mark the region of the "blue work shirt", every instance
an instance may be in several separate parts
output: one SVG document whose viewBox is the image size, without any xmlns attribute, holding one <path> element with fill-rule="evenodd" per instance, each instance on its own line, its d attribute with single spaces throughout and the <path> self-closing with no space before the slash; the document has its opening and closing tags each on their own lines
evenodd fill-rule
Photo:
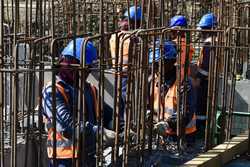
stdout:
<svg viewBox="0 0 250 167">
<path fill-rule="evenodd" d="M 62 80 L 57 76 L 56 83 L 60 85 L 60 86 L 64 88 L 64 91 L 68 98 L 68 103 L 67 103 L 65 98 L 61 92 L 57 90 L 56 91 L 56 127 L 57 131 L 61 132 L 65 132 L 72 133 L 74 128 L 76 128 L 76 127 L 73 122 L 73 106 L 77 101 L 78 91 L 73 87 Z M 94 126 L 96 123 L 94 104 L 92 95 L 90 91 L 91 91 L 90 85 L 87 82 L 85 89 L 84 96 L 85 94 L 85 103 L 87 111 L 86 112 L 86 118 L 87 122 L 86 124 L 86 128 L 87 132 L 89 130 L 95 133 L 97 128 L 98 127 Z M 52 122 L 53 115 L 52 112 L 52 86 L 53 85 L 49 84 L 43 89 L 42 113 L 51 124 Z"/>
</svg>

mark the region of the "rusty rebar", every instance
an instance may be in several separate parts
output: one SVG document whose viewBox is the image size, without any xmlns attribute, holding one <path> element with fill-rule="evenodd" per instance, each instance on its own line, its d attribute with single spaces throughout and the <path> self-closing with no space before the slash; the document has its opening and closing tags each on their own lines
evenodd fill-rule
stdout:
<svg viewBox="0 0 250 167">
<path fill-rule="evenodd" d="M 4 165 L 4 121 L 3 123 L 4 119 L 3 111 L 4 103 L 4 92 L 2 91 L 4 87 L 3 82 L 3 73 L 0 73 L 0 166 L 3 167 Z M 1 0 L 0 3 L 0 38 L 0 67 L 3 68 L 3 64 L 4 50 L 4 40 L 3 42 L 4 36 L 4 28 L 3 24 L 4 20 L 4 0 Z"/>
<path fill-rule="evenodd" d="M 214 41 L 211 46 L 213 50 L 211 56 L 209 85 L 208 106 L 208 127 L 205 142 L 211 147 L 215 129 L 218 95 L 222 99 L 222 122 L 220 143 L 224 141 L 225 128 L 229 127 L 226 138 L 230 138 L 230 130 L 233 123 L 232 119 L 235 84 L 235 73 L 234 69 L 237 64 L 242 64 L 245 60 L 240 55 L 242 48 L 246 54 L 250 46 L 245 44 L 250 33 L 245 32 L 249 26 L 244 24 L 245 19 L 249 20 L 249 15 L 245 17 L 241 9 L 249 13 L 249 3 L 244 2 L 219 0 L 207 1 L 200 3 L 196 0 L 191 1 L 191 14 L 187 12 L 187 4 L 183 1 L 151 1 L 139 0 L 117 2 L 105 1 L 50 1 L 26 0 L 22 3 L 18 0 L 7 1 L 1 0 L 0 39 L 0 55 L 1 59 L 0 70 L 0 90 L 4 90 L 0 95 L 0 138 L 1 166 L 5 166 L 3 155 L 6 149 L 5 145 L 11 144 L 11 160 L 12 166 L 16 166 L 17 138 L 19 134 L 24 136 L 26 150 L 25 155 L 25 166 L 28 162 L 30 153 L 28 143 L 32 140 L 30 136 L 36 135 L 36 111 L 34 112 L 36 96 L 35 92 L 38 90 L 40 98 L 45 79 L 44 72 L 52 72 L 53 107 L 53 119 L 56 119 L 55 88 L 56 62 L 62 46 L 56 46 L 61 40 L 65 44 L 68 39 L 74 39 L 83 32 L 92 32 L 94 37 L 97 34 L 101 35 L 93 40 L 98 47 L 99 61 L 98 67 L 92 69 L 100 74 L 99 83 L 99 110 L 103 111 L 104 91 L 104 74 L 106 69 L 112 69 L 115 78 L 114 87 L 114 111 L 113 118 L 116 135 L 115 143 L 113 147 L 112 166 L 119 165 L 122 156 L 124 166 L 129 166 L 131 152 L 137 152 L 137 164 L 141 166 L 147 149 L 154 151 L 158 138 L 153 135 L 154 119 L 154 101 L 156 97 L 149 97 L 147 86 L 148 68 L 150 68 L 154 77 L 155 62 L 149 66 L 146 58 L 148 54 L 148 47 L 153 42 L 153 56 L 155 52 L 155 42 L 160 36 L 160 55 L 163 55 L 163 43 L 171 31 L 178 31 L 186 34 L 187 39 L 190 33 L 190 41 L 187 40 L 186 55 L 191 45 L 199 45 L 199 40 L 196 44 L 194 35 L 200 32 L 214 32 L 219 36 L 218 41 Z M 110 57 L 108 40 L 110 34 L 116 31 L 118 20 L 117 8 L 128 9 L 133 5 L 142 7 L 143 19 L 139 22 L 135 22 L 135 27 L 145 28 L 137 34 L 130 35 L 127 39 L 131 41 L 132 46 L 128 58 L 129 62 L 124 64 L 123 60 L 119 58 L 122 54 L 124 45 L 121 40 L 131 32 L 123 32 L 116 37 L 116 63 L 111 68 L 108 64 Z M 74 107 L 74 123 L 85 123 L 85 117 L 81 120 L 75 116 L 84 113 L 84 92 L 85 69 L 83 61 L 81 65 L 75 68 L 81 75 L 80 92 L 77 103 Z M 220 30 L 196 30 L 196 25 L 202 14 L 209 11 L 216 13 L 218 17 Z M 125 101 L 125 113 L 126 113 L 124 142 L 120 142 L 119 134 L 120 126 L 119 118 L 122 92 L 121 93 L 123 75 L 127 75 L 127 93 Z M 158 81 L 159 87 L 158 122 L 164 111 L 164 98 L 160 96 L 162 90 L 161 86 L 165 79 L 162 58 L 159 64 L 158 79 L 153 78 L 151 88 L 153 95 L 155 92 L 154 84 Z M 173 30 L 166 28 L 167 23 L 175 14 L 182 14 L 191 19 L 190 25 L 191 29 Z M 97 157 L 96 165 L 104 165 L 103 156 L 104 147 L 102 141 L 103 115 L 99 115 L 98 128 L 97 149 L 96 153 Z M 184 124 L 180 125 L 182 118 L 186 113 L 186 92 L 184 91 L 184 98 L 179 98 L 178 111 L 178 136 L 181 140 L 184 135 Z M 43 130 L 42 115 L 38 112 L 38 135 L 40 146 L 44 134 Z M 78 141 L 74 146 L 82 144 L 79 154 L 83 162 L 86 157 L 83 143 L 87 136 L 81 135 L 83 142 Z M 30 46 L 24 53 L 25 60 L 19 60 L 18 49 L 22 44 Z M 147 123 L 145 118 L 147 103 L 150 103 L 150 119 Z M 136 143 L 130 142 L 130 130 L 136 131 Z M 227 27 L 234 27 L 231 32 L 227 33 L 228 37 L 220 35 L 225 32 Z M 44 157 L 39 149 L 38 165 L 42 166 L 41 162 Z M 23 81 L 23 95 L 20 94 L 18 84 Z M 39 78 L 39 86 L 33 79 L 38 72 Z M 123 156 L 118 155 L 120 147 L 124 147 Z M 229 122 L 225 123 L 227 110 L 229 110 Z M 186 82 L 188 64 L 187 62 L 184 72 Z M 223 75 L 223 83 L 218 82 L 218 76 Z M 45 64 L 52 65 L 52 69 L 45 69 Z M 76 138 L 76 132 L 81 130 L 76 128 L 72 138 Z M 73 162 L 73 166 L 80 165 L 81 161 Z M 227 90 L 230 82 L 232 80 L 231 91 Z M 217 91 L 220 83 L 222 87 L 222 92 Z M 4 137 L 4 131 L 9 134 L 5 141 Z M 22 125 L 21 133 L 19 133 L 18 124 Z M 5 33 L 5 23 L 10 31 Z M 233 38 L 236 31 L 240 31 L 236 38 Z M 224 55 L 223 62 L 220 62 L 220 55 Z M 149 123 L 149 134 L 145 127 Z M 41 109 L 41 98 L 39 102 L 39 112 Z M 41 39 L 47 36 L 52 36 L 48 39 Z M 239 43 L 232 41 L 242 39 Z M 88 34 L 86 39 L 93 38 Z M 59 40 L 55 37 L 66 37 Z M 11 83 L 8 90 L 7 82 Z M 179 40 L 178 47 L 182 47 Z M 222 71 L 218 68 L 223 65 Z M 241 38 L 246 33 L 246 38 Z M 227 66 L 232 64 L 232 69 Z M 94 22 L 99 24 L 92 26 Z M 128 24 L 131 30 L 132 24 Z M 18 79 L 23 75 L 24 79 Z M 52 144 L 56 145 L 55 139 Z M 228 99 L 222 96 L 229 96 Z M 84 45 L 81 50 L 85 50 Z M 186 86 L 184 82 L 184 90 Z"/>
</svg>

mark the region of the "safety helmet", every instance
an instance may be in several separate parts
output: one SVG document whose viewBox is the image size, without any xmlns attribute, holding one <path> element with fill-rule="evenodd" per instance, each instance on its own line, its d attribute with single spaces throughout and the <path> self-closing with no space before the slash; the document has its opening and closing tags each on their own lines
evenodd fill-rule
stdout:
<svg viewBox="0 0 250 167">
<path fill-rule="evenodd" d="M 186 20 L 185 16 L 179 15 L 172 17 L 170 21 L 169 27 L 171 28 L 178 27 L 187 27 L 187 18 Z"/>
<path fill-rule="evenodd" d="M 75 39 L 76 43 L 75 44 L 76 52 L 74 56 L 73 45 L 73 40 L 69 42 L 67 46 L 63 50 L 61 55 L 67 57 L 67 56 L 75 58 L 80 61 L 81 61 L 81 47 L 84 41 L 84 38 L 77 38 Z M 92 42 L 88 41 L 86 45 L 85 55 L 86 57 L 85 59 L 86 65 L 89 65 L 93 63 L 93 61 L 97 59 L 97 50 Z"/>
<path fill-rule="evenodd" d="M 164 44 L 163 57 L 165 60 L 169 60 L 176 59 L 177 55 L 176 44 L 174 42 L 170 41 L 165 41 Z M 156 41 L 155 54 L 155 62 L 159 62 L 160 58 L 160 50 L 159 46 L 160 42 L 158 41 Z M 149 63 L 151 64 L 153 61 L 153 50 L 154 49 L 150 48 L 149 53 Z"/>
<path fill-rule="evenodd" d="M 211 29 L 217 26 L 217 18 L 213 13 L 209 13 L 207 14 L 206 14 L 202 17 L 200 21 L 197 25 L 198 28 L 203 29 Z"/>
<path fill-rule="evenodd" d="M 133 6 L 129 8 L 130 15 L 130 19 L 136 21 L 141 20 L 142 14 L 142 10 L 140 6 L 137 6 L 137 10 L 135 6 Z M 129 17 L 128 13 L 128 9 L 124 14 L 125 17 Z M 135 17 L 136 15 L 136 19 Z"/>
</svg>

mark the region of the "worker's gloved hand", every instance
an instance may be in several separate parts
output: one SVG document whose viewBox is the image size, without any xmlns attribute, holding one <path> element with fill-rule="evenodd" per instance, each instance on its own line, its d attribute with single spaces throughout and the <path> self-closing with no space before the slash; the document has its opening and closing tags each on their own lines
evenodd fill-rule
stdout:
<svg viewBox="0 0 250 167">
<path fill-rule="evenodd" d="M 129 143 L 132 144 L 136 142 L 136 136 L 137 136 L 136 132 L 134 132 L 131 128 L 129 131 L 128 137 L 127 135 Z M 124 144 L 125 138 L 125 133 L 127 132 L 124 131 L 120 133 L 119 136 L 120 144 Z"/>
<path fill-rule="evenodd" d="M 163 121 L 159 122 L 158 123 L 154 125 L 154 131 L 158 134 L 162 136 L 166 136 L 166 131 L 169 127 L 168 123 Z"/>
<path fill-rule="evenodd" d="M 103 137 L 104 145 L 107 147 L 113 146 L 114 145 L 115 137 L 115 132 L 111 130 L 104 128 L 103 129 Z"/>
</svg>

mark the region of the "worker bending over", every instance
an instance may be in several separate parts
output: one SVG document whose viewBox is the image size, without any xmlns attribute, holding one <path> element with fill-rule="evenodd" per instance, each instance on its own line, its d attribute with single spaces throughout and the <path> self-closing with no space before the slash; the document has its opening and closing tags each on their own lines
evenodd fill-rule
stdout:
<svg viewBox="0 0 250 167">
<path fill-rule="evenodd" d="M 185 16 L 179 15 L 175 15 L 177 16 L 172 17 L 170 21 L 169 28 L 173 29 L 172 34 L 171 32 L 172 37 L 172 41 L 176 44 L 177 48 L 177 50 L 180 50 L 181 62 L 181 79 L 183 82 L 184 78 L 184 74 L 185 64 L 187 63 L 188 65 L 187 75 L 189 76 L 190 74 L 190 70 L 189 65 L 192 59 L 194 53 L 194 49 L 190 43 L 191 42 L 187 43 L 187 32 L 183 31 L 180 30 L 183 28 L 187 28 L 187 20 Z M 188 56 L 188 60 L 189 62 L 186 62 L 186 58 L 186 56 Z M 187 50 L 189 50 L 189 53 L 187 53 Z"/>
<path fill-rule="evenodd" d="M 124 13 L 124 17 L 119 23 L 120 32 L 112 34 L 109 42 L 110 46 L 110 50 L 112 59 L 112 67 L 114 68 L 118 68 L 119 76 L 121 80 L 122 84 L 122 93 L 120 103 L 120 126 L 120 132 L 123 132 L 125 123 L 124 121 L 125 113 L 125 108 L 127 89 L 127 80 L 128 80 L 127 76 L 128 60 L 128 56 L 131 55 L 130 51 L 132 50 L 133 44 L 137 43 L 135 38 L 132 43 L 131 38 L 128 38 L 129 34 L 127 33 L 129 29 L 129 22 L 130 24 L 131 29 L 135 29 L 139 28 L 142 16 L 142 10 L 140 6 L 134 7 L 136 6 L 133 6 L 129 8 L 129 13 L 128 10 Z M 116 48 L 117 42 L 119 43 L 119 48 Z M 126 37 L 127 39 L 124 42 L 122 45 L 123 38 L 124 40 Z M 117 63 L 116 61 L 116 57 L 118 61 Z M 121 66 L 121 70 L 120 72 L 120 68 Z M 118 59 L 117 57 L 118 54 Z"/>
<path fill-rule="evenodd" d="M 177 128 L 177 87 L 178 81 L 176 76 L 178 75 L 176 66 L 177 52 L 175 43 L 171 41 L 164 42 L 162 57 L 160 55 L 160 51 L 159 47 L 155 49 L 155 62 L 158 63 L 160 59 L 163 59 L 163 65 L 164 71 L 162 84 L 159 84 L 158 79 L 159 76 L 157 72 L 154 77 L 155 81 L 154 90 L 154 112 L 158 112 L 160 114 L 160 118 L 155 126 L 155 129 L 158 134 L 165 137 L 170 136 L 176 136 Z M 187 99 L 186 108 L 186 112 L 185 116 L 182 120 L 185 126 L 185 134 L 187 135 L 187 139 L 193 139 L 189 142 L 194 142 L 194 135 L 196 131 L 196 118 L 193 106 L 192 99 L 192 85 L 188 81 L 187 90 L 183 90 L 183 85 L 181 82 L 180 99 L 184 97 L 184 91 L 187 91 Z M 149 63 L 153 63 L 153 50 L 149 50 Z M 159 89 L 161 85 L 161 94 Z M 158 107 L 160 102 L 160 110 Z M 158 98 L 161 97 L 161 102 Z M 160 96 L 159 95 L 160 92 Z"/>
<path fill-rule="evenodd" d="M 76 51 L 74 55 L 73 48 L 73 40 L 65 47 L 60 56 L 59 65 L 59 71 L 56 76 L 55 106 L 56 118 L 53 118 L 52 107 L 53 100 L 52 95 L 52 84 L 51 82 L 46 85 L 43 90 L 42 107 L 42 111 L 44 118 L 44 120 L 48 134 L 47 143 L 47 149 L 49 161 L 49 167 L 72 167 L 72 159 L 80 160 L 78 156 L 79 151 L 77 129 L 80 128 L 81 133 L 84 133 L 86 142 L 82 143 L 85 147 L 85 153 L 81 153 L 86 155 L 86 162 L 81 162 L 82 166 L 88 165 L 89 166 L 94 166 L 95 162 L 95 151 L 97 128 L 97 116 L 99 115 L 98 110 L 97 92 L 96 88 L 85 80 L 84 96 L 85 102 L 85 106 L 84 114 L 86 122 L 83 123 L 83 115 L 78 115 L 76 109 L 78 98 L 79 71 L 71 65 L 79 65 L 81 60 L 81 47 L 84 41 L 83 37 L 75 40 L 76 46 L 75 44 Z M 92 42 L 88 42 L 86 46 L 85 55 L 86 65 L 88 69 L 91 68 L 92 64 L 97 58 L 97 51 Z M 115 135 L 113 131 L 104 128 L 104 143 L 109 144 L 113 142 Z M 56 153 L 53 158 L 53 133 L 56 133 Z M 90 71 L 91 70 L 86 70 L 85 73 L 86 79 Z M 53 126 L 53 121 L 56 121 L 56 132 Z M 76 124 L 77 120 L 80 116 L 80 125 Z M 85 124 L 86 128 L 83 129 L 83 124 Z M 75 134 L 73 137 L 73 133 L 75 129 Z M 75 141 L 75 147 L 72 146 Z M 56 160 L 52 161 L 54 157 Z M 75 120 L 73 117 L 75 115 Z"/>
</svg>

